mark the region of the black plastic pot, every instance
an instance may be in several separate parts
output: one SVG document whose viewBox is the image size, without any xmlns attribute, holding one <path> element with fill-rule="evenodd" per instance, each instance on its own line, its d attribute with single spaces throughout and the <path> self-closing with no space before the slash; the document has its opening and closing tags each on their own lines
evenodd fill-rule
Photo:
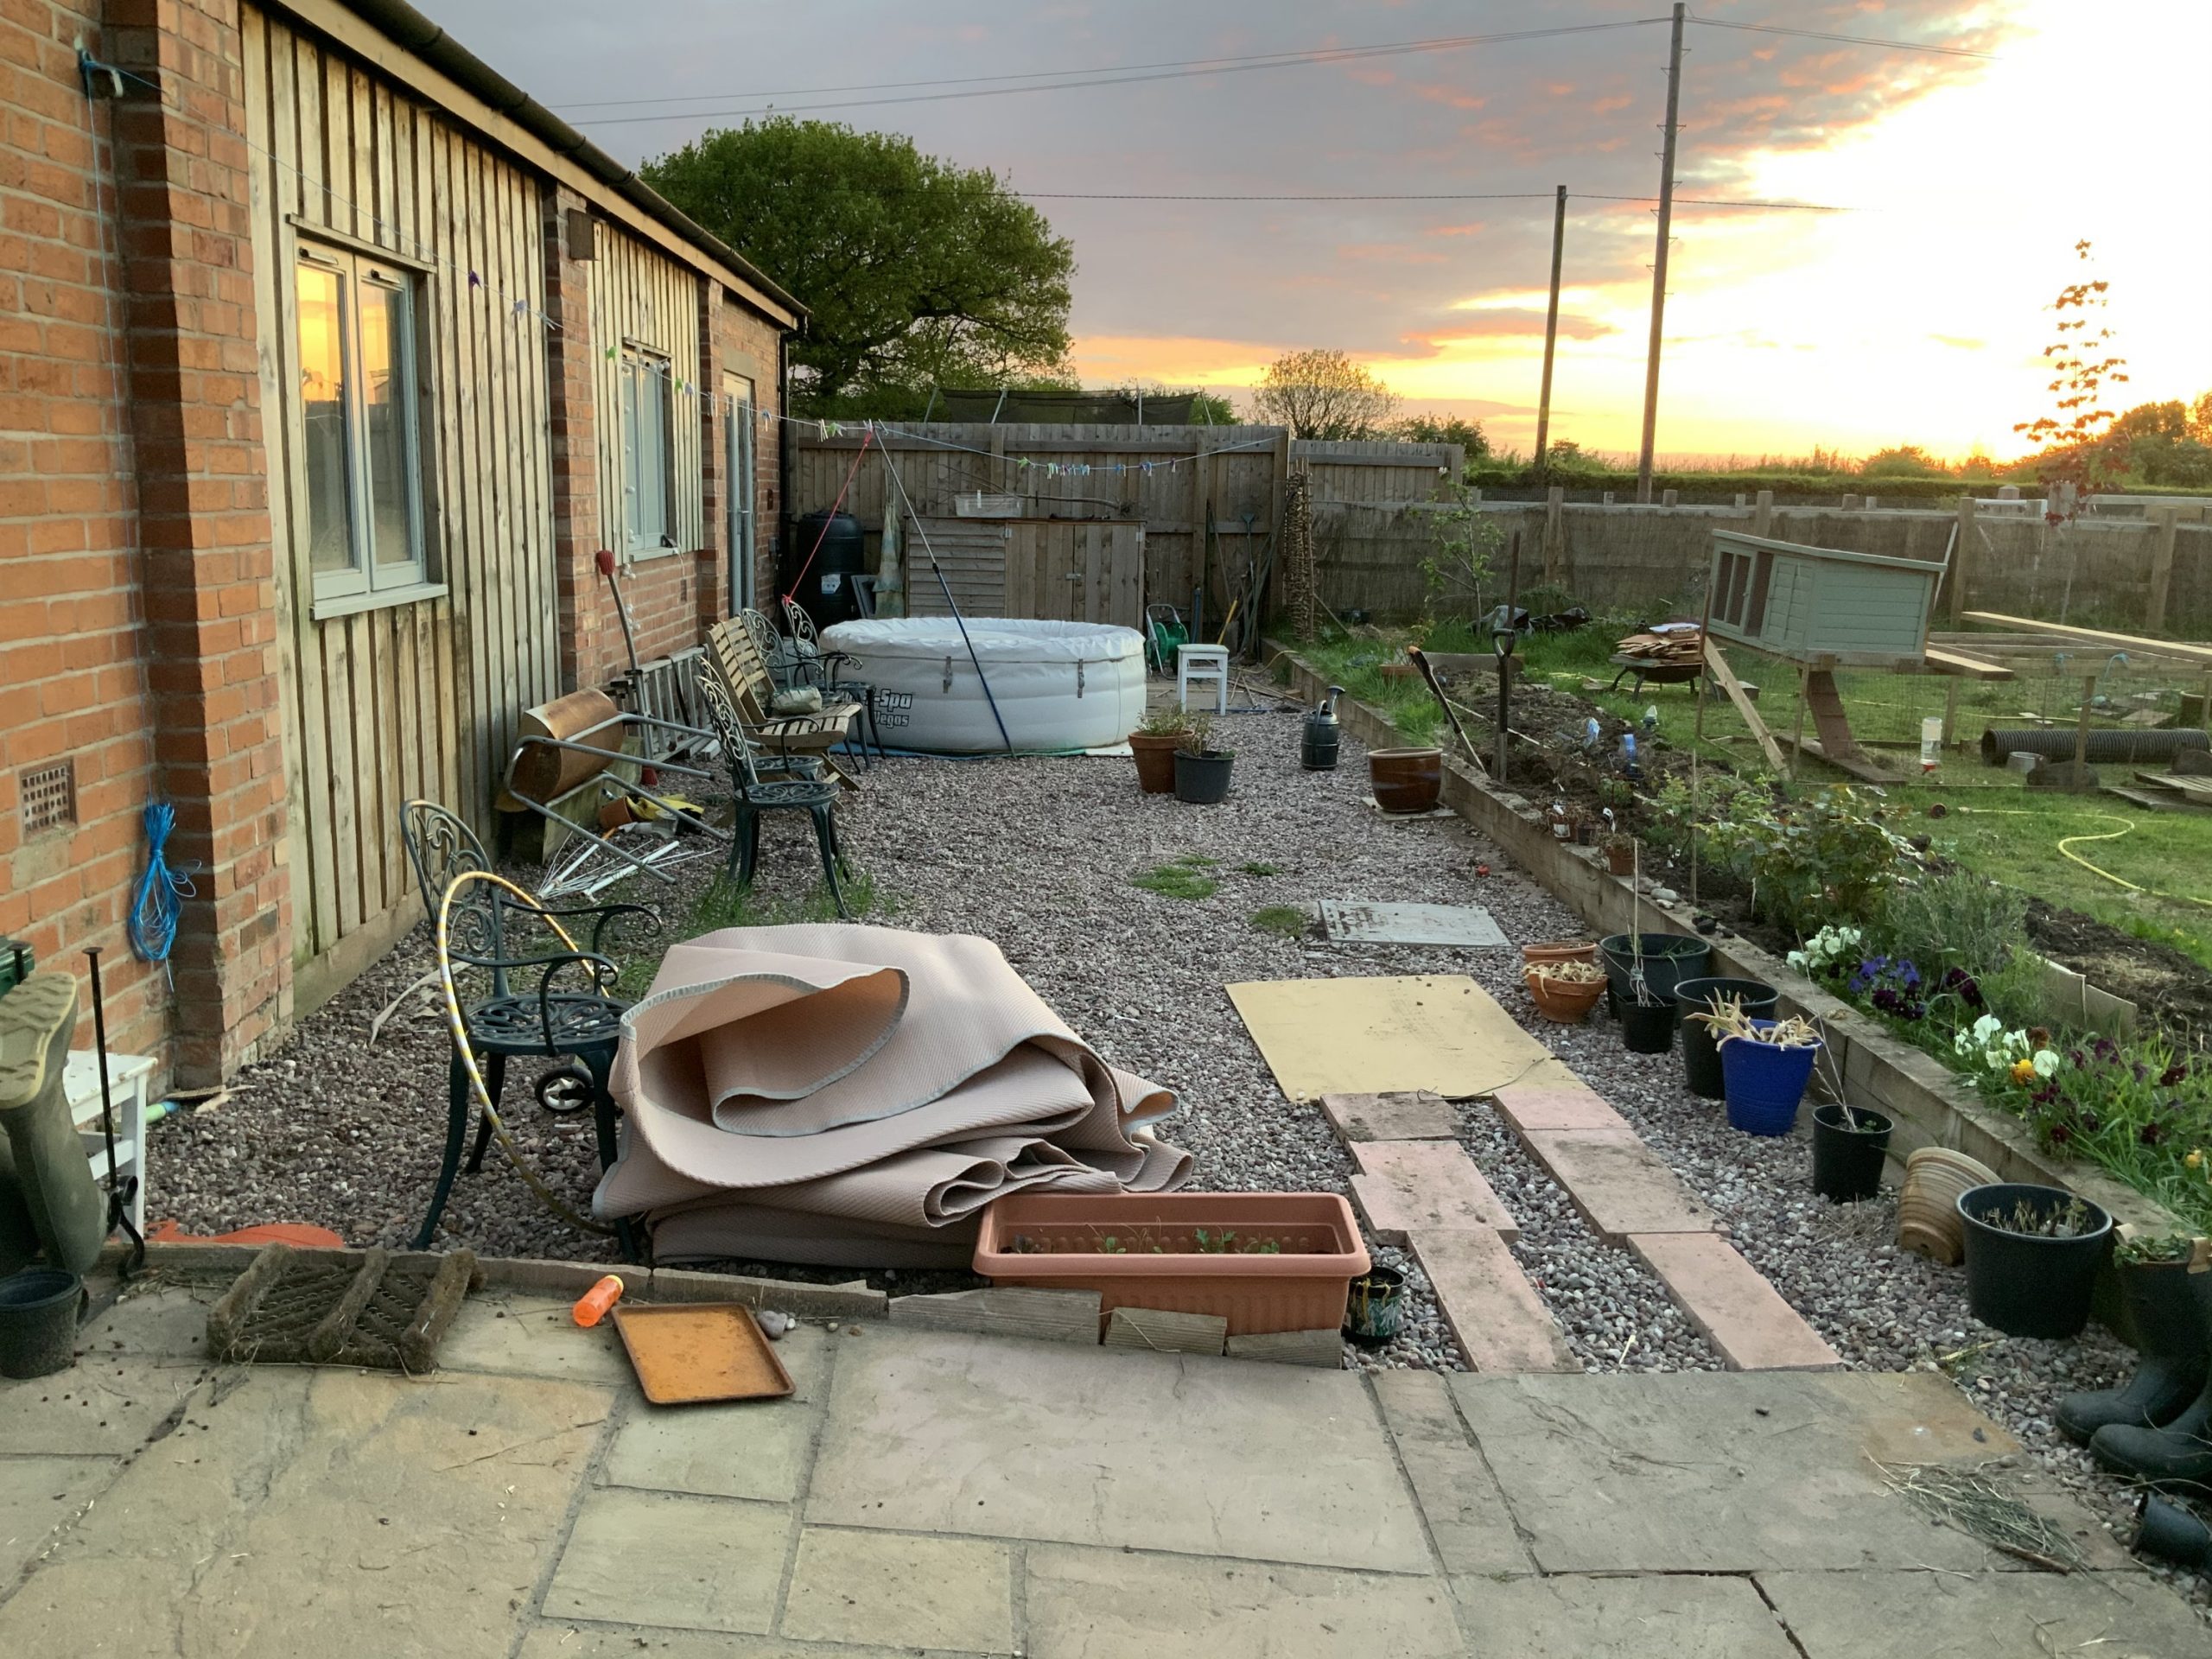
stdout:
<svg viewBox="0 0 2212 1659">
<path fill-rule="evenodd" d="M 1648 994 L 1665 1007 L 1670 1021 L 1675 1016 L 1675 988 L 1682 981 L 1704 976 L 1710 964 L 1711 944 L 1701 938 L 1664 932 L 1647 932 L 1641 935 L 1643 977 Z M 1637 950 L 1627 933 L 1606 937 L 1600 943 L 1600 955 L 1608 979 L 1609 1004 L 1617 1014 L 1635 1000 L 1630 982 Z"/>
<path fill-rule="evenodd" d="M 1383 1347 L 1401 1332 L 1403 1309 L 1403 1275 L 1396 1270 L 1377 1264 L 1350 1282 L 1344 1335 L 1359 1347 L 1371 1349 Z"/>
<path fill-rule="evenodd" d="M 2139 1529 L 2134 1546 L 2135 1552 L 2201 1570 L 2212 1567 L 2212 1529 L 2185 1510 L 2151 1491 L 2145 1491 L 2139 1514 Z"/>
<path fill-rule="evenodd" d="M 84 1291 L 80 1276 L 54 1268 L 33 1268 L 0 1280 L 0 1376 L 18 1379 L 40 1377 L 67 1369 L 73 1362 L 77 1318 Z"/>
<path fill-rule="evenodd" d="M 1671 1000 L 1637 1003 L 1631 994 L 1620 999 L 1617 1010 L 1622 1027 L 1624 1046 L 1632 1052 L 1662 1055 L 1671 1049 L 1676 1011 Z"/>
<path fill-rule="evenodd" d="M 1201 755 L 1179 750 L 1175 756 L 1175 794 L 1179 800 L 1191 804 L 1218 804 L 1224 799 L 1229 789 L 1234 758 L 1234 751 L 1208 751 Z"/>
<path fill-rule="evenodd" d="M 1877 1197 L 1893 1122 L 1886 1116 L 1856 1107 L 1847 1122 L 1841 1105 L 1832 1103 L 1817 1107 L 1813 1113 L 1813 1185 L 1816 1194 L 1839 1203 L 1864 1201 Z"/>
<path fill-rule="evenodd" d="M 1966 1275 L 1970 1313 L 1984 1323 L 2011 1336 L 2056 1339 L 2075 1337 L 2088 1322 L 2094 1281 L 2113 1239 L 2112 1218 L 2100 1206 L 2084 1200 L 2093 1230 L 2081 1236 L 2057 1238 L 2016 1233 L 1997 1226 L 1984 1217 L 2011 1213 L 2024 1200 L 2039 1217 L 2063 1210 L 2075 1196 L 2061 1189 L 2030 1184 L 2000 1183 L 1967 1189 L 1955 1202 L 1964 1224 Z"/>
<path fill-rule="evenodd" d="M 1719 994 L 1739 998 L 1747 1017 L 1773 1019 L 1780 1001 L 1776 988 L 1755 980 L 1726 977 L 1704 977 L 1678 981 L 1673 988 L 1682 1033 L 1682 1047 L 1687 1085 L 1693 1094 L 1707 1099 L 1721 1099 L 1725 1092 L 1719 1051 L 1711 1027 L 1688 1017 L 1708 1009 L 1710 998 Z"/>
</svg>

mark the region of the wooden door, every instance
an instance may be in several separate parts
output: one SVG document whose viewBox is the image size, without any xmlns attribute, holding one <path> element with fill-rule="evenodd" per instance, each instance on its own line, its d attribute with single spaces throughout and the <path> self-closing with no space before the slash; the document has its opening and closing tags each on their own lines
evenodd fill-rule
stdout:
<svg viewBox="0 0 2212 1659">
<path fill-rule="evenodd" d="M 1135 522 L 1014 521 L 1006 560 L 1006 613 L 1007 616 L 1108 624 L 1135 628 L 1141 627 L 1144 528 Z"/>
</svg>

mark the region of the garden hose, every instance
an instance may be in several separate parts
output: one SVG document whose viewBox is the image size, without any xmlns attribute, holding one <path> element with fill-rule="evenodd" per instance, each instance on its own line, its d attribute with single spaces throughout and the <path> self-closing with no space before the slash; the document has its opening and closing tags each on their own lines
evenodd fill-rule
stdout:
<svg viewBox="0 0 2212 1659">
<path fill-rule="evenodd" d="M 2133 832 L 2136 826 L 2133 821 L 2116 815 L 2094 812 L 2087 815 L 2097 820 L 2120 825 L 2119 829 L 2104 832 L 2086 832 L 2059 837 L 2054 844 L 2061 855 L 2131 893 L 2212 910 L 2212 899 L 2175 894 L 2139 886 L 2101 868 L 2071 849 L 2075 842 L 2120 840 Z M 1986 816 L 2042 816 L 2020 809 L 1959 808 L 1953 809 L 1961 813 Z"/>
<path fill-rule="evenodd" d="M 448 939 L 450 913 L 455 895 L 467 882 L 485 881 L 503 888 L 536 907 L 532 896 L 514 882 L 490 871 L 472 869 L 461 872 L 448 887 L 439 908 L 435 940 L 438 976 L 442 991 L 449 1032 L 470 1082 L 473 1092 L 504 1154 L 540 1202 L 557 1217 L 585 1231 L 608 1236 L 615 1230 L 582 1216 L 552 1191 L 517 1148 L 491 1097 L 467 1035 L 453 973 Z M 580 950 L 575 940 L 549 914 L 543 918 L 569 950 Z"/>
</svg>

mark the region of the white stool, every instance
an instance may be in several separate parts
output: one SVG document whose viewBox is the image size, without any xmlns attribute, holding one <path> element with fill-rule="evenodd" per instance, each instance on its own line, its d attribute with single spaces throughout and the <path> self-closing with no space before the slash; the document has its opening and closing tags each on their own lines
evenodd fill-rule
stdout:
<svg viewBox="0 0 2212 1659">
<path fill-rule="evenodd" d="M 1215 689 L 1216 713 L 1225 715 L 1228 711 L 1228 651 L 1224 646 L 1183 644 L 1178 647 L 1178 688 L 1179 707 L 1187 712 L 1189 691 L 1193 683 L 1202 686 L 1211 684 Z"/>
</svg>

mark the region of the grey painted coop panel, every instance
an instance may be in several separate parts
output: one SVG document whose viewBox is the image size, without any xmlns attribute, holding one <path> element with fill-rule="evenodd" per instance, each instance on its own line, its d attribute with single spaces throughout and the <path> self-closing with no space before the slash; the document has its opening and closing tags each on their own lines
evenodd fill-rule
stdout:
<svg viewBox="0 0 2212 1659">
<path fill-rule="evenodd" d="M 1732 531 L 1714 531 L 1709 586 L 1712 635 L 1796 661 L 1827 659 L 1838 665 L 1917 664 L 1924 658 L 1930 606 L 1943 567 L 1926 562 L 1808 546 Z"/>
</svg>

